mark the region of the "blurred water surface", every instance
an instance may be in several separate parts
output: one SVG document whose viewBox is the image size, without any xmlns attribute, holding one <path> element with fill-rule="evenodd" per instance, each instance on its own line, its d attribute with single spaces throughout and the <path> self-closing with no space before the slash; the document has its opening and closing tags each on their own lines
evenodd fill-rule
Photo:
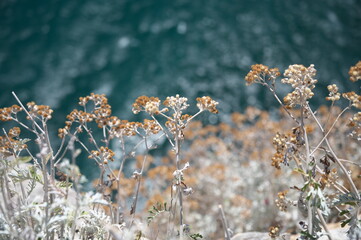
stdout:
<svg viewBox="0 0 361 240">
<path fill-rule="evenodd" d="M 24 102 L 33 100 L 40 104 L 50 105 L 55 111 L 54 126 L 62 126 L 66 116 L 75 106 L 79 97 L 87 95 L 91 92 L 107 94 L 115 114 L 122 119 L 132 119 L 131 104 L 138 95 L 150 95 L 162 98 L 179 93 L 193 101 L 197 96 L 208 95 L 219 101 L 221 116 L 233 111 L 241 111 L 246 105 L 254 105 L 267 109 L 275 103 L 263 88 L 255 86 L 246 89 L 243 79 L 251 64 L 262 63 L 284 70 L 290 64 L 314 64 L 318 70 L 319 85 L 324 92 L 327 85 L 332 82 L 338 83 L 343 91 L 356 88 L 347 79 L 348 68 L 361 59 L 361 2 L 357 0 L 300 1 L 292 0 L 224 0 L 51 0 L 0 0 L 0 99 L 1 107 L 16 103 L 9 92 L 15 91 Z M 324 98 L 316 96 L 313 101 L 317 103 Z"/>
</svg>

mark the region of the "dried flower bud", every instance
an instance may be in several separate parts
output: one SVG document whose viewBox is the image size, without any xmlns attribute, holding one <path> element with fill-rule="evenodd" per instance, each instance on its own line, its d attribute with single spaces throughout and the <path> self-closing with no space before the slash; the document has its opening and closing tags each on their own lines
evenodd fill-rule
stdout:
<svg viewBox="0 0 361 240">
<path fill-rule="evenodd" d="M 340 99 L 340 95 L 342 94 L 338 93 L 338 88 L 336 84 L 331 84 L 333 85 L 328 85 L 327 90 L 328 88 L 329 94 L 328 98 L 327 96 L 326 99 L 326 100 L 331 101 L 336 101 Z"/>
<path fill-rule="evenodd" d="M 217 111 L 216 107 L 219 103 L 213 100 L 211 97 L 207 96 L 204 96 L 200 98 L 199 97 L 195 100 L 199 103 L 197 103 L 197 107 L 202 111 L 207 110 L 213 113 L 217 114 L 218 113 L 218 109 Z"/>
<path fill-rule="evenodd" d="M 350 79 L 351 81 L 355 82 L 361 79 L 361 61 L 359 61 L 356 65 L 351 67 L 348 73 L 350 77 Z"/>
</svg>

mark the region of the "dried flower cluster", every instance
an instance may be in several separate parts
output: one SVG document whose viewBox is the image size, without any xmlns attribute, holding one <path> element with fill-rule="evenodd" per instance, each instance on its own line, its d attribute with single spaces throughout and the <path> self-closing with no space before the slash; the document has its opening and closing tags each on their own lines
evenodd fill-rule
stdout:
<svg viewBox="0 0 361 240">
<path fill-rule="evenodd" d="M 357 112 L 351 117 L 349 121 L 348 126 L 351 127 L 352 131 L 350 134 L 353 137 L 360 141 L 361 139 L 361 112 Z"/>
<path fill-rule="evenodd" d="M 329 92 L 329 96 L 325 98 L 327 99 L 325 100 L 332 101 L 338 101 L 340 99 L 340 95 L 342 95 L 337 91 L 339 90 L 336 84 L 331 84 L 333 85 L 328 85 L 328 87 L 327 88 Z"/>
<path fill-rule="evenodd" d="M 350 79 L 351 81 L 355 82 L 361 79 L 361 61 L 360 61 L 354 66 L 352 66 L 349 70 L 348 75 L 349 73 Z"/>
<path fill-rule="evenodd" d="M 273 239 L 277 238 L 279 235 L 279 230 L 280 232 L 279 226 L 271 226 L 269 229 L 269 236 Z"/>
<path fill-rule="evenodd" d="M 203 96 L 205 97 L 198 98 L 196 99 L 198 103 L 197 102 L 197 106 L 201 111 L 206 110 L 212 113 L 218 113 L 218 109 L 217 111 L 216 107 L 218 104 L 219 103 L 213 100 L 208 96 Z"/>
<path fill-rule="evenodd" d="M 260 64 L 256 64 L 251 66 L 251 71 L 246 75 L 245 79 L 247 83 L 247 85 L 252 85 L 250 84 L 257 83 L 266 84 L 266 82 L 270 82 L 274 83 L 275 79 L 280 76 L 280 73 L 278 68 L 270 68 L 267 66 Z"/>
<path fill-rule="evenodd" d="M 246 76 L 246 84 L 259 83 L 268 88 L 282 107 L 281 115 L 275 116 L 252 107 L 247 108 L 244 113 L 233 113 L 228 122 L 207 126 L 192 120 L 205 110 L 217 114 L 217 102 L 206 96 L 197 99 L 198 112 L 191 115 L 185 113 L 189 106 L 187 98 L 178 95 L 167 97 L 163 102 L 155 97 L 140 96 L 133 105 L 133 113 L 145 112 L 151 117 L 140 122 L 131 122 L 112 115 L 111 107 L 104 95 L 93 94 L 79 99 L 81 110 L 75 109 L 67 117 L 64 128 L 59 129 L 59 135 L 62 139 L 59 150 L 52 147 L 47 125 L 52 113 L 50 107 L 29 102 L 25 107 L 15 95 L 19 105 L 0 109 L 0 121 L 12 120 L 22 128 L 34 135 L 36 140 L 21 139 L 19 126 L 12 128 L 0 137 L 0 239 L 157 239 L 219 239 L 225 236 L 232 240 L 232 232 L 257 231 L 267 231 L 267 225 L 271 239 L 282 239 L 282 232 L 295 231 L 297 223 L 301 222 L 300 239 L 317 239 L 329 233 L 327 222 L 338 221 L 349 228 L 347 235 L 349 239 L 357 239 L 359 230 L 360 174 L 359 158 L 360 154 L 359 142 L 349 136 L 361 139 L 361 113 L 352 112 L 352 107 L 361 108 L 361 97 L 353 91 L 342 95 L 351 103 L 343 109 L 335 105 L 341 96 L 336 85 L 328 85 L 329 94 L 327 100 L 332 101 L 330 108 L 322 107 L 315 112 L 308 103 L 313 94 L 316 71 L 313 66 L 291 65 L 285 72 L 282 82 L 294 88 L 282 103 L 276 91 L 276 78 L 280 76 L 278 69 L 256 64 Z M 94 181 L 95 193 L 81 191 L 84 179 L 75 163 L 82 158 L 79 148 L 98 164 L 100 177 Z M 166 156 L 150 155 L 163 138 L 168 141 L 170 148 Z M 359 63 L 350 69 L 350 76 L 358 81 Z M 21 123 L 17 115 L 21 111 L 28 119 Z M 27 148 L 26 142 L 37 146 Z"/>
<path fill-rule="evenodd" d="M 152 115 L 155 114 L 159 114 L 159 110 L 160 102 L 159 98 L 155 97 L 153 97 L 141 96 L 136 99 L 134 104 L 132 105 L 134 114 L 138 114 L 139 112 L 143 111 L 147 112 Z"/>
<path fill-rule="evenodd" d="M 102 160 L 104 164 L 108 164 L 108 161 L 114 161 L 113 156 L 114 158 L 115 153 L 110 149 L 107 147 L 100 146 L 99 150 L 100 151 L 96 150 L 91 151 L 91 155 L 89 155 L 89 158 L 94 158 L 96 157 Z"/>
<path fill-rule="evenodd" d="M 14 120 L 14 118 L 18 112 L 22 111 L 22 108 L 17 105 L 14 105 L 10 107 L 2 108 L 0 110 L 0 121 L 9 121 Z"/>
<path fill-rule="evenodd" d="M 14 127 L 10 129 L 6 135 L 0 136 L 0 156 L 6 156 L 4 157 L 10 156 L 14 154 L 16 155 L 24 149 L 28 146 L 23 142 L 27 142 L 25 141 L 20 141 L 18 138 L 21 132 L 19 127 Z"/>
<path fill-rule="evenodd" d="M 302 145 L 303 145 L 303 141 L 298 128 L 294 128 L 292 132 L 292 133 L 285 134 L 277 133 L 276 135 L 273 139 L 273 144 L 276 151 L 272 158 L 272 164 L 275 168 L 280 169 L 281 167 L 281 163 L 288 165 L 291 160 L 295 157 L 295 153 L 297 152 L 297 148 Z"/>
<path fill-rule="evenodd" d="M 282 79 L 282 83 L 291 85 L 295 90 L 284 97 L 284 102 L 287 106 L 291 108 L 297 105 L 302 105 L 315 94 L 312 91 L 312 90 L 317 82 L 317 80 L 313 78 L 316 74 L 316 71 L 312 63 L 308 68 L 304 67 L 306 66 L 294 64 L 296 65 L 290 65 L 288 69 L 284 73 L 285 78 Z"/>
<path fill-rule="evenodd" d="M 35 102 L 29 102 L 28 104 L 27 102 L 28 111 L 31 117 L 34 118 L 39 118 L 39 119 L 47 121 L 47 120 L 51 119 L 51 115 L 53 112 L 53 111 L 49 106 L 43 105 L 36 105 Z M 28 116 L 27 117 L 30 121 L 30 117 Z"/>
<path fill-rule="evenodd" d="M 356 108 L 361 109 L 361 96 L 352 91 L 352 92 L 343 93 L 342 95 L 345 99 L 349 100 L 351 105 Z"/>
<path fill-rule="evenodd" d="M 284 212 L 286 211 L 289 204 L 289 200 L 286 199 L 286 196 L 288 192 L 286 189 L 285 191 L 281 192 L 278 193 L 278 197 L 275 201 L 276 205 L 279 209 L 279 210 Z"/>
<path fill-rule="evenodd" d="M 167 97 L 165 101 L 163 103 L 165 106 L 170 108 L 179 110 L 180 111 L 186 110 L 189 106 L 188 102 L 187 104 L 188 99 L 184 97 L 181 97 L 177 94 L 174 98 L 174 96 Z"/>
<path fill-rule="evenodd" d="M 353 107 L 361 109 L 361 97 L 353 91 L 341 95 L 351 103 L 341 111 L 333 105 L 341 98 L 338 88 L 334 83 L 328 86 L 329 94 L 325 100 L 332 101 L 331 110 L 336 108 L 339 115 L 335 116 L 330 112 L 326 112 L 321 109 L 319 113 L 315 114 L 308 102 L 314 94 L 313 90 L 317 81 L 314 77 L 316 76 L 316 70 L 312 64 L 308 67 L 297 65 L 290 65 L 284 73 L 284 77 L 281 82 L 292 86 L 293 91 L 285 96 L 282 103 L 273 85 L 266 84 L 263 71 L 268 68 L 261 65 L 255 65 L 255 71 L 260 74 L 251 74 L 252 70 L 245 78 L 247 85 L 254 82 L 260 83 L 268 88 L 282 107 L 285 113 L 297 126 L 293 128 L 291 133 L 282 134 L 277 133 L 272 142 L 277 152 L 273 156 L 271 165 L 277 169 L 281 169 L 281 163 L 292 168 L 295 174 L 300 174 L 303 181 L 300 187 L 291 185 L 291 189 L 296 190 L 299 196 L 297 201 L 290 201 L 286 197 L 286 192 L 279 192 L 276 204 L 280 211 L 285 211 L 289 205 L 295 205 L 296 202 L 301 215 L 307 218 L 304 222 L 301 240 L 311 237 L 316 239 L 322 236 L 322 229 L 328 233 L 326 221 L 334 205 L 330 204 L 330 199 L 335 198 L 336 194 L 342 195 L 350 192 L 355 202 L 360 200 L 359 192 L 352 176 L 346 169 L 346 163 L 354 163 L 359 167 L 357 163 L 347 160 L 341 161 L 331 146 L 331 132 L 343 129 L 344 137 L 338 141 L 351 141 L 350 137 L 346 139 L 347 135 L 355 136 L 357 140 L 361 139 L 360 128 L 361 114 L 357 113 L 352 116 L 348 122 L 348 126 L 353 128 L 351 134 L 344 134 L 348 132 L 345 119 L 349 118 L 345 112 Z M 360 79 L 361 61 L 350 69 L 349 73 L 351 81 L 356 81 Z M 342 171 L 345 177 L 346 184 L 339 181 L 339 176 L 336 166 Z M 279 229 L 271 228 L 270 233 L 271 238 L 276 238 Z M 343 225 L 349 223 L 351 229 L 360 228 L 351 223 L 347 218 L 343 221 Z M 350 229 L 348 236 L 351 240 L 355 236 Z M 337 206 L 336 210 L 344 214 Z M 327 117 L 322 119 L 319 114 Z M 345 213 L 351 211 L 343 209 Z M 314 222 L 316 218 L 321 222 Z M 346 150 L 341 153 L 345 154 Z"/>
</svg>

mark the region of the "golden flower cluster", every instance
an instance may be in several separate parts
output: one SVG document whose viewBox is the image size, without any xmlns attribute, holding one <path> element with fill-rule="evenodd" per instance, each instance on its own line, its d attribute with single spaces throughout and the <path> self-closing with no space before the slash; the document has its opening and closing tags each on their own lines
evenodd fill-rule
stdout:
<svg viewBox="0 0 361 240">
<path fill-rule="evenodd" d="M 12 127 L 6 135 L 0 136 L 0 155 L 9 156 L 22 150 L 26 148 L 28 146 L 21 141 L 16 139 L 19 137 L 21 131 L 19 127 Z"/>
<path fill-rule="evenodd" d="M 316 74 L 316 69 L 315 69 L 313 64 L 311 64 L 307 69 L 305 66 L 297 64 L 293 64 L 295 65 L 290 65 L 288 69 L 285 70 L 284 74 L 285 78 L 282 79 L 282 83 L 288 84 L 295 88 L 305 87 L 306 86 L 312 89 L 314 88 L 316 83 L 317 83 L 317 80 L 313 78 Z"/>
<path fill-rule="evenodd" d="M 136 99 L 134 104 L 132 106 L 132 110 L 134 114 L 138 114 L 139 112 L 143 111 L 147 112 L 152 115 L 155 114 L 159 114 L 159 110 L 160 102 L 159 98 L 155 97 L 154 97 L 141 96 Z"/>
<path fill-rule="evenodd" d="M 359 61 L 356 65 L 351 67 L 348 73 L 350 77 L 350 79 L 351 81 L 355 82 L 361 79 L 361 61 Z"/>
<path fill-rule="evenodd" d="M 204 97 L 198 98 L 200 97 L 196 98 L 197 104 L 197 106 L 201 111 L 208 110 L 209 112 L 217 114 L 218 112 L 217 108 L 216 108 L 219 103 L 213 100 L 211 97 L 207 96 L 202 96 Z"/>
<path fill-rule="evenodd" d="M 277 152 L 283 152 L 285 151 L 287 147 L 288 137 L 284 134 L 277 133 L 275 137 L 273 138 L 273 142 L 272 142 L 275 147 Z"/>
<path fill-rule="evenodd" d="M 299 128 L 292 128 L 292 133 L 284 134 L 277 133 L 272 142 L 276 150 L 276 152 L 273 156 L 271 160 L 272 160 L 272 164 L 271 165 L 278 169 L 280 169 L 280 164 L 283 163 L 286 165 L 288 165 L 287 161 L 291 160 L 290 156 L 292 155 L 286 153 L 293 153 L 297 151 L 297 147 L 303 145 L 303 140 L 300 136 L 301 133 Z"/>
<path fill-rule="evenodd" d="M 90 96 L 82 97 L 79 98 L 79 105 L 81 106 L 85 106 L 89 101 L 93 101 L 94 105 L 97 106 L 104 105 L 108 104 L 108 100 L 105 96 L 104 94 L 97 94 L 91 93 Z"/>
<path fill-rule="evenodd" d="M 361 96 L 352 91 L 352 92 L 343 93 L 342 95 L 345 99 L 349 100 L 353 107 L 355 107 L 359 109 L 361 109 Z"/>
<path fill-rule="evenodd" d="M 106 105 L 101 105 L 95 109 L 94 109 L 93 113 L 94 115 L 95 121 L 98 125 L 99 128 L 101 128 L 107 125 L 107 122 L 112 112 L 111 111 L 111 106 L 108 104 L 104 104 Z"/>
<path fill-rule="evenodd" d="M 90 113 L 85 112 L 80 110 L 75 109 L 66 117 L 69 121 L 70 122 L 77 122 L 82 125 L 89 122 L 93 121 L 94 115 Z"/>
<path fill-rule="evenodd" d="M 166 98 L 166 100 L 162 103 L 167 107 L 172 108 L 177 110 L 182 111 L 188 108 L 189 106 L 189 104 L 187 104 L 188 99 L 184 97 L 180 97 L 177 93 L 176 97 L 172 96 Z"/>
<path fill-rule="evenodd" d="M 285 78 L 282 79 L 282 83 L 288 84 L 292 86 L 295 90 L 284 97 L 284 102 L 287 106 L 291 108 L 297 105 L 302 105 L 315 94 L 312 91 L 312 90 L 317 82 L 317 80 L 313 78 L 316 74 L 316 70 L 312 64 L 307 68 L 302 65 L 294 64 L 296 65 L 290 65 L 288 69 L 284 73 Z"/>
<path fill-rule="evenodd" d="M 192 117 L 192 115 L 186 114 L 178 116 L 177 114 L 173 114 L 173 118 L 170 120 L 166 121 L 165 126 L 167 127 L 171 134 L 176 135 L 178 131 L 178 137 L 181 139 L 185 138 L 184 137 L 184 131 L 188 123 L 188 122 Z"/>
<path fill-rule="evenodd" d="M 10 107 L 2 108 L 0 110 L 0 121 L 9 121 L 13 119 L 13 115 L 15 116 L 17 113 L 23 110 L 20 106 L 16 105 L 14 105 Z"/>
<path fill-rule="evenodd" d="M 53 111 L 49 106 L 43 105 L 36 105 L 35 102 L 30 102 L 26 104 L 29 110 L 29 114 L 34 118 L 39 118 L 39 117 L 46 121 L 50 119 L 51 119 L 51 115 L 53 112 Z M 27 118 L 29 119 L 29 115 Z"/>
<path fill-rule="evenodd" d="M 95 121 L 98 125 L 99 128 L 102 128 L 107 125 L 108 121 L 108 119 L 112 113 L 111 108 L 111 107 L 108 103 L 108 99 L 106 98 L 104 94 L 97 94 L 91 93 L 90 96 L 82 97 L 79 98 L 79 105 L 84 107 L 85 108 L 88 102 L 92 101 L 94 105 L 94 109 L 89 114 L 87 117 L 88 120 L 91 121 L 95 118 Z"/>
<path fill-rule="evenodd" d="M 356 138 L 357 140 L 361 140 L 361 112 L 357 112 L 351 117 L 348 124 L 347 125 L 352 128 L 352 133 L 351 131 L 350 136 Z"/>
<path fill-rule="evenodd" d="M 155 134 L 160 133 L 158 132 L 162 129 L 161 128 L 157 122 L 153 120 L 144 119 L 144 121 L 142 125 L 142 127 L 148 136 L 150 134 Z"/>
<path fill-rule="evenodd" d="M 271 158 L 272 162 L 271 165 L 277 169 L 281 169 L 280 164 L 284 162 L 284 154 L 280 153 L 281 152 L 277 152 L 272 156 L 272 160 Z"/>
<path fill-rule="evenodd" d="M 88 158 L 95 158 L 95 157 L 99 158 L 104 162 L 102 163 L 107 164 L 109 160 L 110 161 L 114 161 L 113 156 L 114 158 L 115 153 L 110 149 L 107 147 L 100 146 L 99 151 L 95 150 L 91 151 L 91 156 L 90 154 Z"/>
<path fill-rule="evenodd" d="M 289 192 L 286 190 L 282 192 L 279 192 L 278 195 L 278 199 L 275 200 L 276 205 L 279 209 L 281 211 L 285 212 L 287 210 L 288 202 L 286 198 L 286 194 Z"/>
<path fill-rule="evenodd" d="M 340 95 L 342 95 L 337 91 L 339 90 L 336 84 L 331 84 L 333 85 L 328 85 L 327 88 L 329 92 L 329 96 L 327 97 L 326 98 L 327 101 L 336 101 L 340 99 Z"/>
<path fill-rule="evenodd" d="M 247 83 L 245 84 L 250 85 L 254 83 L 259 83 L 264 84 L 267 82 L 265 81 L 270 81 L 274 82 L 275 79 L 279 76 L 280 76 L 280 73 L 278 68 L 271 68 L 271 69 L 267 66 L 260 64 L 254 64 L 256 65 L 252 65 L 251 68 L 250 72 L 246 75 L 245 79 Z"/>
<path fill-rule="evenodd" d="M 126 136 L 130 137 L 131 136 L 135 136 L 137 133 L 137 129 L 143 126 L 142 125 L 142 124 L 138 122 L 130 122 L 126 120 L 120 120 L 120 122 L 119 124 L 112 127 L 110 131 L 111 138 L 112 137 L 118 137 Z"/>
<path fill-rule="evenodd" d="M 273 239 L 277 238 L 279 236 L 279 232 L 280 230 L 278 226 L 271 226 L 269 229 L 269 236 Z"/>
<path fill-rule="evenodd" d="M 361 125 L 361 112 L 357 112 L 357 114 L 356 112 L 350 120 L 349 124 L 347 124 L 351 127 L 354 127 L 358 125 Z"/>
</svg>

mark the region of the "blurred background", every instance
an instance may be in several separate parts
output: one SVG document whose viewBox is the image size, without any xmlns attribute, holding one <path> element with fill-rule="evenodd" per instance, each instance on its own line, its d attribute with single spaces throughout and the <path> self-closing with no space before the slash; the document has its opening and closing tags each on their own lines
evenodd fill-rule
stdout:
<svg viewBox="0 0 361 240">
<path fill-rule="evenodd" d="M 255 85 L 246 89 L 243 79 L 252 64 L 261 63 L 274 67 L 279 67 L 282 72 L 291 64 L 315 64 L 319 78 L 318 90 L 324 93 L 311 100 L 318 105 L 327 93 L 326 86 L 330 83 L 337 83 L 342 91 L 357 90 L 356 85 L 348 80 L 348 68 L 361 60 L 361 2 L 357 0 L 299 1 L 266 0 L 260 1 L 248 0 L 44 0 L 0 0 L 0 106 L 5 107 L 15 103 L 10 91 L 15 91 L 24 102 L 34 100 L 38 104 L 50 105 L 56 112 L 51 123 L 55 127 L 62 127 L 67 114 L 76 106 L 79 98 L 92 92 L 107 95 L 115 115 L 122 119 L 134 119 L 130 106 L 139 95 L 157 96 L 161 98 L 179 93 L 189 99 L 192 104 L 197 96 L 209 95 L 219 102 L 220 118 L 226 118 L 228 113 L 242 110 L 250 104 L 265 109 L 277 106 L 265 89 Z M 204 119 L 212 123 L 220 119 L 214 118 Z"/>
</svg>

